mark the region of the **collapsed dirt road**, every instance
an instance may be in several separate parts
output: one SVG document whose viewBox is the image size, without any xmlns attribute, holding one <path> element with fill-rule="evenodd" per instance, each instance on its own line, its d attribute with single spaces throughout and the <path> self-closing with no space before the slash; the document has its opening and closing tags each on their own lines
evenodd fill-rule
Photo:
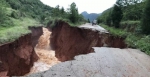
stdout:
<svg viewBox="0 0 150 77">
<path fill-rule="evenodd" d="M 35 74 L 28 75 L 27 77 L 65 77 L 150 77 L 150 65 L 149 67 L 150 61 L 150 56 L 147 55 L 139 50 L 135 49 L 126 48 L 126 49 L 115 48 L 105 47 L 93 47 L 94 51 L 94 52 L 89 54 L 83 55 L 75 56 L 74 60 L 63 62 L 55 65 L 48 70 L 48 71 Z M 80 28 L 95 30 L 99 30 L 100 34 L 101 32 L 105 32 L 109 33 L 106 30 L 96 25 L 94 26 L 89 25 L 91 24 L 86 24 L 79 27 Z M 103 45 L 106 46 L 108 45 Z"/>
<path fill-rule="evenodd" d="M 103 48 L 96 47 L 94 48 L 95 52 L 96 53 L 92 53 L 85 55 L 76 56 L 75 59 L 75 60 L 64 62 L 56 65 L 49 69 L 48 71 L 37 74 L 30 75 L 29 77 L 37 76 L 38 77 L 42 76 L 43 77 L 150 77 L 150 65 L 149 67 L 150 61 L 150 57 L 144 53 L 138 50 L 134 49 L 125 49 L 111 48 L 101 47 Z"/>
<path fill-rule="evenodd" d="M 100 31 L 98 32 L 102 33 L 107 33 L 109 32 L 102 27 L 98 25 L 92 25 L 91 23 L 88 23 L 84 24 L 78 27 L 81 28 L 94 30 Z"/>
</svg>

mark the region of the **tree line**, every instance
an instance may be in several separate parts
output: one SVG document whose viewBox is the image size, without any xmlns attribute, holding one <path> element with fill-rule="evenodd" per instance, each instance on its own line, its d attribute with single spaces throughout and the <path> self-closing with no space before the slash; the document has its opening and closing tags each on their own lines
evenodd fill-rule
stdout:
<svg viewBox="0 0 150 77">
<path fill-rule="evenodd" d="M 86 21 L 82 15 L 78 13 L 78 9 L 75 3 L 72 3 L 68 9 L 69 10 L 65 10 L 62 6 L 61 8 L 59 5 L 55 7 L 51 7 L 42 3 L 40 0 L 0 0 L 0 26 L 4 26 L 1 24 L 9 25 L 5 22 L 9 23 L 12 17 L 13 18 L 18 19 L 22 17 L 29 17 L 37 20 L 41 22 L 42 23 L 46 20 L 48 20 L 50 18 L 60 17 L 64 19 L 68 19 L 69 21 L 73 23 L 77 23 L 82 21 Z M 8 8 L 14 9 L 13 10 L 10 15 L 7 14 Z"/>
<path fill-rule="evenodd" d="M 120 26 L 120 22 L 123 21 L 141 21 L 139 25 L 141 25 L 142 32 L 146 34 L 150 34 L 150 29 L 149 31 L 150 27 L 150 7 L 149 3 L 150 5 L 150 0 L 117 0 L 114 6 L 106 10 L 97 18 L 98 22 L 98 23 L 102 23 L 106 24 L 110 26 L 115 26 L 113 27 L 119 28 Z"/>
</svg>

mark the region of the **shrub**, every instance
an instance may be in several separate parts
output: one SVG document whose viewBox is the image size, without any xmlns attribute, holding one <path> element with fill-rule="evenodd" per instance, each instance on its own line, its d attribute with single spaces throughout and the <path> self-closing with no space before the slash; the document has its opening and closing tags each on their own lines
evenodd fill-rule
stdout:
<svg viewBox="0 0 150 77">
<path fill-rule="evenodd" d="M 20 17 L 19 13 L 14 11 L 11 13 L 11 17 L 16 18 L 14 19 L 19 19 Z"/>
<path fill-rule="evenodd" d="M 145 8 L 144 11 L 143 17 L 141 22 L 142 30 L 144 34 L 150 34 L 150 0 L 146 0 L 148 1 L 145 3 L 147 3 Z"/>
</svg>

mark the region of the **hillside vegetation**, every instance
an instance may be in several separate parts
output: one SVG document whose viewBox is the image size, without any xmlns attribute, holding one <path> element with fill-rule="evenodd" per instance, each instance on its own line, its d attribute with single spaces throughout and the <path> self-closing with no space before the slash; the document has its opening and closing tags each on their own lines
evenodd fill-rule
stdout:
<svg viewBox="0 0 150 77">
<path fill-rule="evenodd" d="M 150 16 L 149 18 L 150 12 L 150 6 L 149 4 L 150 0 L 135 0 L 131 1 L 117 0 L 115 5 L 112 7 L 104 11 L 97 19 L 99 24 L 108 30 L 109 30 L 112 35 L 118 36 L 126 38 L 126 40 L 125 41 L 128 46 L 128 47 L 137 48 L 150 55 L 150 23 Z"/>
<path fill-rule="evenodd" d="M 86 22 L 86 21 L 82 15 L 78 13 L 78 11 L 77 7 L 75 3 L 72 3 L 68 8 L 67 12 L 65 11 L 63 7 L 59 7 L 59 5 L 55 7 L 51 7 L 42 3 L 40 0 L 0 0 L 0 45 L 6 43 L 11 42 L 15 40 L 21 36 L 25 34 L 30 33 L 29 29 L 28 31 L 28 26 L 41 26 L 45 25 L 51 20 L 59 19 L 66 20 L 70 23 L 76 26 L 75 24 L 81 24 L 78 22 Z"/>
</svg>

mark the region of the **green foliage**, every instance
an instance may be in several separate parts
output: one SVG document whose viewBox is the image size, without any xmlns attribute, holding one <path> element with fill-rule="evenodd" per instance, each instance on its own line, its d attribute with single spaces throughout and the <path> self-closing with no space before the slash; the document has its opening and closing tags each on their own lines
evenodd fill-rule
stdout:
<svg viewBox="0 0 150 77">
<path fill-rule="evenodd" d="M 149 55 L 150 55 L 150 36 L 144 36 L 139 40 L 137 42 L 137 48 L 141 49 L 142 51 Z"/>
<path fill-rule="evenodd" d="M 110 26 L 112 24 L 108 22 L 111 22 L 111 13 L 113 8 L 110 8 L 106 10 L 97 18 L 98 22 L 97 20 L 98 23 L 102 23 L 106 24 Z"/>
<path fill-rule="evenodd" d="M 102 28 L 103 27 L 111 33 L 109 34 L 113 34 L 112 35 L 117 37 L 117 36 L 126 38 L 125 39 L 125 43 L 129 46 L 127 47 L 137 48 L 149 55 L 150 55 L 150 35 L 146 36 L 146 35 L 134 33 L 128 32 L 127 31 L 122 29 L 117 29 L 112 27 L 106 26 L 108 25 L 101 24 Z"/>
<path fill-rule="evenodd" d="M 116 4 L 116 6 L 115 4 L 111 15 L 112 19 L 113 26 L 116 26 L 114 27 L 119 28 L 120 24 L 120 22 L 122 19 L 122 12 L 121 7 Z"/>
<path fill-rule="evenodd" d="M 87 20 L 83 18 L 85 17 L 81 14 L 79 14 L 78 18 L 78 22 L 74 24 L 78 24 L 87 22 Z"/>
<path fill-rule="evenodd" d="M 144 11 L 144 12 L 141 23 L 143 33 L 146 34 L 150 34 L 150 0 L 148 0 L 146 1 L 146 5 Z"/>
<path fill-rule="evenodd" d="M 20 12 L 21 16 L 32 17 L 32 18 L 40 20 L 41 22 L 45 20 L 44 19 L 47 17 L 45 16 L 51 16 L 51 12 L 53 8 L 49 6 L 45 5 L 39 0 L 6 0 L 12 8 L 13 9 L 14 9 Z"/>
<path fill-rule="evenodd" d="M 132 5 L 139 3 L 140 3 L 144 0 L 117 0 L 117 2 L 116 3 L 120 6 L 122 7 Z"/>
<path fill-rule="evenodd" d="M 122 21 L 120 24 L 120 28 L 123 29 L 124 29 L 129 32 L 140 33 L 141 33 L 140 21 Z"/>
<path fill-rule="evenodd" d="M 133 1 L 134 4 L 131 4 L 127 6 L 124 6 L 121 8 L 123 13 L 123 17 L 122 20 L 125 21 L 131 21 L 129 20 L 134 21 L 140 21 L 141 20 L 144 9 L 145 3 L 147 3 L 143 1 L 143 2 L 138 1 L 138 3 L 136 3 Z M 111 21 L 111 19 L 110 15 L 113 9 L 113 8 L 113 7 L 106 10 L 99 16 L 97 20 L 98 20 L 99 23 L 104 23 L 110 26 L 109 24 L 113 24 L 111 23 L 106 23 Z"/>
<path fill-rule="evenodd" d="M 118 0 L 116 4 L 120 5 L 121 7 L 122 13 L 123 11 L 123 16 L 122 21 L 120 25 L 120 29 L 117 29 L 113 27 L 108 27 L 111 25 L 108 26 L 104 25 L 100 25 L 102 26 L 109 31 L 111 35 L 122 37 L 126 37 L 125 41 L 128 46 L 128 47 L 137 48 L 146 53 L 149 55 L 150 55 L 150 35 L 145 35 L 141 33 L 142 30 L 143 28 L 143 33 L 148 34 L 150 34 L 150 29 L 149 31 L 150 27 L 150 0 L 146 0 L 148 1 L 146 2 L 143 0 Z M 112 12 L 112 9 L 114 8 L 110 8 L 108 9 L 102 13 L 102 15 L 98 17 L 98 22 L 106 24 L 108 24 L 108 21 L 111 24 L 109 21 L 111 21 L 111 19 L 112 19 L 113 23 L 114 21 L 113 16 L 117 18 L 118 14 L 113 14 L 114 9 Z M 110 16 L 110 14 L 112 14 L 112 17 L 113 18 L 109 18 Z M 141 26 L 140 27 L 140 22 L 143 25 Z M 139 20 L 143 19 L 142 20 L 142 21 Z M 145 6 L 145 10 L 144 8 Z M 140 28 L 142 27 L 142 29 Z M 121 2 L 118 2 L 119 1 Z M 146 4 L 148 5 L 145 5 Z M 119 21 L 119 18 L 118 19 Z"/>
<path fill-rule="evenodd" d="M 11 17 L 16 18 L 14 19 L 19 19 L 20 18 L 18 13 L 14 11 L 11 13 Z"/>
<path fill-rule="evenodd" d="M 141 20 L 142 16 L 144 10 L 145 2 L 141 2 L 143 3 L 139 3 L 132 5 L 131 5 L 124 7 L 123 7 L 122 11 L 123 9 L 123 19 L 124 21 L 131 20 L 135 20 L 133 21 L 137 20 Z"/>
<path fill-rule="evenodd" d="M 45 26 L 50 26 L 52 28 L 56 26 L 56 22 L 57 24 L 60 20 L 61 21 L 65 22 L 69 24 L 69 26 L 74 27 L 80 26 L 80 25 L 85 23 L 83 22 L 73 23 L 68 19 L 66 19 L 59 17 L 60 18 L 57 17 L 53 18 L 48 19 L 47 23 L 46 21 L 47 25 Z"/>
<path fill-rule="evenodd" d="M 114 35 L 112 36 L 117 36 L 125 38 L 125 36 L 126 38 L 129 33 L 120 29 L 115 29 L 117 28 L 106 26 L 108 25 L 101 24 L 101 26 L 110 32 L 110 34 Z"/>
<path fill-rule="evenodd" d="M 5 0 L 0 0 L 0 27 L 5 27 L 10 25 L 13 24 L 13 23 L 7 15 L 7 11 L 6 7 L 8 6 Z"/>
<path fill-rule="evenodd" d="M 69 14 L 69 19 L 70 19 L 72 23 L 74 23 L 78 22 L 79 18 L 78 9 L 76 8 L 76 4 L 73 2 L 70 6 L 69 12 L 70 16 Z"/>
<path fill-rule="evenodd" d="M 28 26 L 40 26 L 38 25 L 39 23 L 33 19 L 28 18 L 24 18 L 20 19 L 21 20 L 11 18 L 11 19 L 14 23 L 15 24 L 10 24 L 11 27 L 0 27 L 0 45 L 6 43 L 11 42 L 15 40 L 21 36 L 25 34 L 30 33 L 30 30 L 28 30 Z"/>
<path fill-rule="evenodd" d="M 0 2 L 0 24 L 4 23 L 4 22 L 6 18 L 6 14 L 4 13 L 6 13 L 6 9 L 4 5 L 3 6 L 4 1 L 2 0 Z"/>
<path fill-rule="evenodd" d="M 135 34 L 131 34 L 127 36 L 126 40 L 125 40 L 129 47 L 137 48 L 149 55 L 150 55 L 150 36 L 141 35 L 137 34 L 139 35 Z"/>
<path fill-rule="evenodd" d="M 83 17 L 82 15 L 79 15 L 76 7 L 75 3 L 71 5 L 73 7 L 71 7 L 69 12 L 66 12 L 62 6 L 61 10 L 59 6 L 57 6 L 54 8 L 51 7 L 43 4 L 40 0 L 0 0 L 0 34 L 0 44 L 2 44 L 14 41 L 15 40 L 21 36 L 25 34 L 31 32 L 28 30 L 28 26 L 30 26 L 34 25 L 34 26 L 38 25 L 37 21 L 43 24 L 45 24 L 51 19 L 60 18 L 60 20 L 64 20 L 64 21 L 69 23 L 72 26 L 76 26 L 86 21 Z M 76 23 L 72 23 L 71 20 L 74 22 Z"/>
</svg>

